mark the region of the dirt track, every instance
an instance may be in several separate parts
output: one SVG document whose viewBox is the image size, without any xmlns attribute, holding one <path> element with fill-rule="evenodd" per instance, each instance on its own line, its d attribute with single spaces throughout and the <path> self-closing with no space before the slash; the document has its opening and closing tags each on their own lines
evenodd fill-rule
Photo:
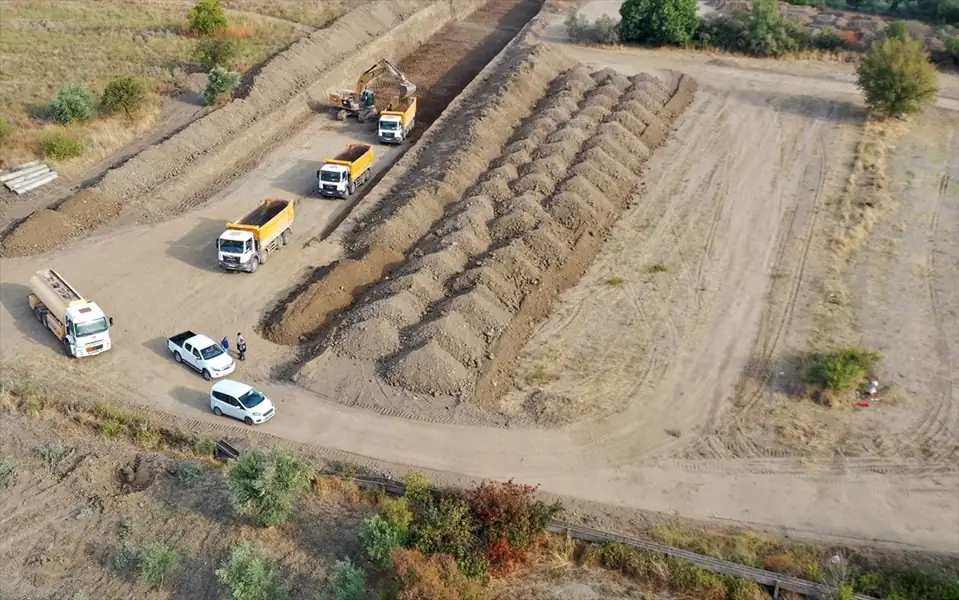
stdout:
<svg viewBox="0 0 959 600">
<path fill-rule="evenodd" d="M 664 78 L 668 70 L 690 73 L 701 85 L 695 102 L 677 122 L 678 132 L 649 162 L 645 198 L 624 217 L 635 224 L 645 212 L 651 220 L 645 232 L 614 231 L 611 250 L 622 249 L 624 263 L 603 259 L 585 281 L 597 283 L 616 275 L 626 280 L 622 287 L 603 285 L 572 289 L 567 296 L 629 303 L 606 314 L 604 326 L 644 307 L 651 309 L 645 319 L 662 327 L 637 328 L 638 335 L 677 357 L 651 358 L 660 403 L 645 395 L 635 396 L 626 412 L 553 430 L 499 429 L 409 421 L 342 406 L 349 389 L 328 400 L 270 376 L 295 357 L 293 347 L 275 345 L 250 333 L 265 310 L 300 281 L 307 270 L 334 257 L 333 248 L 323 244 L 287 247 L 254 276 L 224 274 L 214 270 L 210 242 L 225 222 L 248 209 L 252 198 L 279 192 L 300 194 L 326 150 L 356 138 L 356 131 L 316 128 L 290 140 L 265 158 L 261 165 L 201 208 L 155 226 L 118 229 L 41 258 L 4 259 L 0 271 L 0 348 L 4 365 L 30 366 L 36 373 L 122 395 L 146 406 L 204 422 L 215 432 L 231 432 L 232 426 L 208 414 L 206 383 L 171 362 L 165 351 L 165 337 L 188 327 L 216 337 L 242 330 L 250 343 L 250 358 L 234 377 L 261 385 L 277 403 L 280 413 L 262 432 L 381 460 L 470 475 L 541 483 L 547 491 L 627 507 L 673 512 L 692 517 L 761 524 L 799 533 L 836 535 L 955 551 L 959 520 L 959 479 L 949 465 L 900 463 L 869 458 L 804 462 L 785 459 L 671 461 L 660 458 L 682 444 L 663 429 L 679 428 L 685 440 L 720 414 L 762 328 L 764 290 L 780 255 L 788 273 L 798 273 L 791 251 L 780 253 L 779 238 L 801 240 L 816 198 L 838 183 L 828 172 L 843 165 L 844 135 L 855 126 L 853 85 L 830 77 L 791 75 L 660 54 L 571 50 L 573 55 L 593 68 L 609 66 L 630 77 L 642 69 Z M 24 285 L 33 270 L 52 264 L 116 318 L 115 348 L 103 356 L 78 362 L 57 355 L 55 341 L 30 318 Z M 588 323 L 572 315 L 565 336 L 583 330 L 580 340 L 593 340 L 580 357 L 604 350 L 611 366 L 593 362 L 589 368 L 613 373 L 632 366 L 597 340 Z M 331 218 L 338 204 L 305 198 L 299 215 L 305 236 Z M 645 272 L 647 262 L 667 262 L 671 272 L 654 276 Z M 662 310 L 672 302 L 691 317 L 679 319 Z M 686 333 L 712 342 L 702 347 L 682 341 Z M 632 285 L 645 295 L 615 299 Z M 770 155 L 789 167 L 777 176 Z M 605 398 L 615 400 L 615 390 L 607 388 Z M 801 235 L 789 237 L 790 225 Z"/>
</svg>

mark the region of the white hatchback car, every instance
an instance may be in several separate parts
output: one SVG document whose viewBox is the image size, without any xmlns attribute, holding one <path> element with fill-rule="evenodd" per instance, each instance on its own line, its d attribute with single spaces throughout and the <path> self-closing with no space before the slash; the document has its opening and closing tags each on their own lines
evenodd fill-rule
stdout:
<svg viewBox="0 0 959 600">
<path fill-rule="evenodd" d="M 263 392 L 243 383 L 225 379 L 214 384 L 210 393 L 211 410 L 218 416 L 227 415 L 243 421 L 248 425 L 260 424 L 275 416 L 275 407 Z"/>
</svg>

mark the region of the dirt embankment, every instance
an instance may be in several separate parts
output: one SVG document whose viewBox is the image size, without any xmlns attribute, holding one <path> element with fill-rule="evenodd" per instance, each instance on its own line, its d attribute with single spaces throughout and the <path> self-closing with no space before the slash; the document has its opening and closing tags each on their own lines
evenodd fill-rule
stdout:
<svg viewBox="0 0 959 600">
<path fill-rule="evenodd" d="M 438 131 L 430 130 L 428 143 L 410 151 L 363 203 L 378 206 L 371 218 L 363 218 L 358 230 L 395 227 L 391 224 L 369 225 L 383 222 L 395 211 L 402 210 L 416 197 L 435 189 L 437 179 L 444 179 L 456 189 L 437 204 L 432 218 L 420 220 L 421 232 L 409 235 L 407 244 L 368 244 L 362 234 L 349 241 L 354 250 L 352 256 L 333 265 L 321 278 L 298 293 L 281 309 L 272 313 L 263 329 L 264 336 L 278 343 L 293 344 L 314 336 L 336 313 L 349 305 L 357 288 L 378 281 L 389 268 L 403 261 L 403 251 L 442 213 L 441 203 L 454 200 L 471 181 L 467 179 L 454 183 L 449 178 L 463 169 L 447 161 L 465 144 L 474 155 L 474 178 L 496 154 L 509 133 L 498 121 L 495 126 L 474 119 L 497 103 L 489 103 L 503 84 L 502 80 L 446 113 L 448 121 Z M 540 9 L 539 0 L 493 0 L 462 22 L 450 24 L 397 66 L 419 87 L 417 131 L 422 132 L 440 116 L 450 103 L 520 31 Z M 518 119 L 523 115 L 523 106 L 502 108 Z M 516 57 L 512 65 L 523 61 Z"/>
<path fill-rule="evenodd" d="M 556 295 L 577 281 L 597 252 L 606 233 L 638 187 L 640 170 L 651 151 L 662 143 L 673 119 L 691 102 L 696 83 L 685 75 L 664 83 L 645 74 L 627 78 L 609 69 L 592 73 L 580 65 L 553 80 L 531 114 L 523 119 L 484 173 L 460 196 L 421 193 L 362 238 L 368 248 L 384 247 L 408 255 L 408 260 L 385 281 L 367 290 L 344 315 L 333 339 L 333 352 L 348 358 L 377 361 L 388 383 L 416 393 L 467 396 L 488 407 L 506 386 L 515 359 L 537 323 L 547 314 Z M 490 131 L 508 131 L 516 116 L 493 105 L 484 124 Z M 463 181 L 483 164 L 472 156 L 461 168 L 448 168 L 449 179 Z M 530 100 L 531 85 L 509 100 L 514 107 Z M 520 89 L 539 70 L 536 62 L 529 73 L 517 74 Z"/>
<path fill-rule="evenodd" d="M 401 59 L 455 17 L 462 18 L 483 4 L 482 0 L 440 0 L 424 6 L 423 0 L 383 0 L 356 8 L 331 26 L 298 42 L 267 64 L 254 80 L 249 95 L 201 119 L 164 142 L 151 147 L 106 174 L 93 189 L 101 208 L 76 215 L 60 208 L 39 210 L 7 235 L 0 247 L 2 256 L 22 256 L 45 252 L 103 225 L 120 215 L 143 222 L 161 219 L 196 206 L 229 181 L 251 168 L 265 151 L 304 125 L 318 107 L 325 107 L 328 91 L 354 80 L 357 74 L 384 56 L 394 60 Z"/>
</svg>

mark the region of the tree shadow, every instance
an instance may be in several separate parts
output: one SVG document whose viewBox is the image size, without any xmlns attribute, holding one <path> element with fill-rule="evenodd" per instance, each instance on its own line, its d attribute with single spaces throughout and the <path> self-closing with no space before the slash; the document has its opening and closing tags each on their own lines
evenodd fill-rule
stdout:
<svg viewBox="0 0 959 600">
<path fill-rule="evenodd" d="M 733 88 L 730 92 L 731 96 L 748 104 L 762 108 L 769 108 L 778 112 L 790 113 L 812 120 L 825 120 L 837 123 L 852 124 L 862 123 L 868 115 L 866 108 L 850 101 L 799 94 L 781 93 L 740 88 Z"/>
</svg>

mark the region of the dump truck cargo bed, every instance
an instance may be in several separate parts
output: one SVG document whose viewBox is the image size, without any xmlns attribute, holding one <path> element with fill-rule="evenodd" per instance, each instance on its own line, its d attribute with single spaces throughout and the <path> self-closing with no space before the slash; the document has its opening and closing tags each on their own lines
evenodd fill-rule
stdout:
<svg viewBox="0 0 959 600">
<path fill-rule="evenodd" d="M 351 144 L 347 149 L 335 156 L 332 160 L 353 163 L 359 159 L 371 149 L 371 146 L 362 144 Z"/>
<path fill-rule="evenodd" d="M 267 199 L 255 209 L 236 222 L 230 222 L 226 224 L 227 229 L 250 231 L 256 240 L 265 245 L 280 235 L 289 228 L 294 218 L 294 206 L 292 201 L 277 199 Z"/>
</svg>

